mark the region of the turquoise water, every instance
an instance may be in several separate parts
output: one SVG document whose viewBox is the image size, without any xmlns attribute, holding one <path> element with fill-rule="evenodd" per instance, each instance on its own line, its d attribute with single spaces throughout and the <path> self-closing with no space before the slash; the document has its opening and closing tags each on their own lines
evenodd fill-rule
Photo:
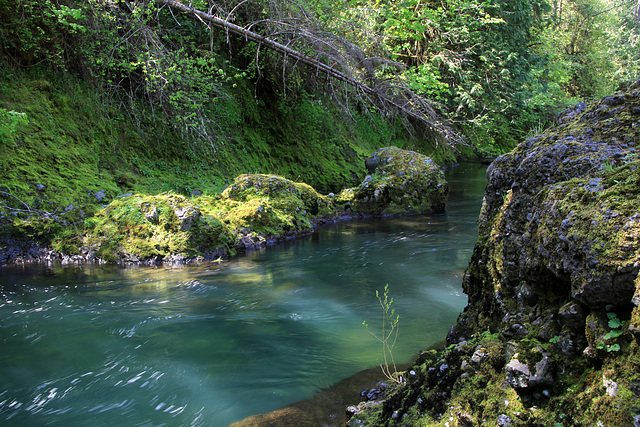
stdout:
<svg viewBox="0 0 640 427">
<path fill-rule="evenodd" d="M 111 426 L 115 425 L 148 426 L 221 426 L 304 399 L 346 377 L 382 362 L 379 343 L 361 326 L 364 319 L 375 332 L 382 313 L 375 294 L 388 284 L 400 322 L 400 335 L 394 351 L 397 363 L 408 362 L 422 349 L 443 339 L 467 301 L 461 289 L 462 276 L 476 239 L 476 224 L 485 183 L 483 168 L 467 164 L 447 172 L 451 192 L 446 215 L 365 220 L 322 227 L 309 238 L 257 251 L 229 261 L 176 268 L 97 266 L 12 267 L 0 269 L 0 425 Z"/>
</svg>

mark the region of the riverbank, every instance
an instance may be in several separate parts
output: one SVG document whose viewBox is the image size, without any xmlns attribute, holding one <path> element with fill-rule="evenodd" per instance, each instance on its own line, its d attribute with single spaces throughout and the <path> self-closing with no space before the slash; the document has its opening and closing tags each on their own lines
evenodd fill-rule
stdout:
<svg viewBox="0 0 640 427">
<path fill-rule="evenodd" d="M 70 73 L 55 73 L 39 68 L 22 69 L 0 62 L 0 127 L 3 131 L 0 143 L 0 240 L 4 263 L 17 258 L 23 261 L 56 259 L 72 262 L 91 259 L 91 247 L 84 253 L 79 252 L 78 232 L 86 221 L 110 204 L 134 195 L 155 196 L 165 193 L 189 198 L 216 197 L 241 174 L 273 174 L 295 182 L 303 181 L 321 194 L 339 194 L 343 188 L 355 188 L 367 174 L 363 160 L 391 141 L 400 148 L 428 155 L 441 165 L 454 163 L 455 157 L 448 147 L 439 147 L 426 135 L 411 136 L 399 124 L 372 113 L 342 116 L 339 109 L 308 96 L 277 103 L 278 94 L 265 90 L 254 93 L 255 87 L 247 76 L 237 76 L 227 83 L 228 98 L 218 99 L 211 112 L 216 119 L 224 117 L 213 142 L 173 127 L 143 105 L 134 106 L 136 120 L 132 120 L 130 108 L 110 102 L 104 93 Z M 29 220 L 42 218 L 41 225 Z"/>
<path fill-rule="evenodd" d="M 131 193 L 119 197 L 93 214 L 73 224 L 63 223 L 59 217 L 32 212 L 25 219 L 17 218 L 5 232 L 0 257 L 0 263 L 45 261 L 78 262 L 123 262 L 149 264 L 184 262 L 229 258 L 238 253 L 307 235 L 312 232 L 315 225 L 363 215 L 385 215 L 422 214 L 443 211 L 448 190 L 442 169 L 426 156 L 394 147 L 386 147 L 376 151 L 369 159 L 376 162 L 359 186 L 342 190 L 339 194 L 322 195 L 308 184 L 292 181 L 276 175 L 258 174 L 242 174 L 217 196 L 198 195 L 187 197 L 170 192 L 154 195 Z"/>
<path fill-rule="evenodd" d="M 86 248 L 83 254 L 70 255 L 45 246 L 25 235 L 19 236 L 0 234 L 0 266 L 15 264 L 27 265 L 36 263 L 73 264 L 104 264 L 109 262 L 97 257 Z M 141 265 L 180 264 L 186 264 L 223 259 L 230 257 L 226 251 L 209 251 L 206 256 L 186 257 L 177 255 L 160 259 L 154 258 L 143 260 L 127 260 L 121 259 L 113 262 L 122 264 L 133 263 Z M 266 238 L 260 235 L 256 241 L 248 239 L 241 241 L 241 245 L 237 248 L 238 253 L 269 246 L 273 246 L 290 240 L 309 236 L 314 230 L 302 234 Z M 344 212 L 340 214 L 314 218 L 310 220 L 313 229 L 317 227 L 339 222 L 371 217 L 372 215 L 348 213 Z"/>
</svg>

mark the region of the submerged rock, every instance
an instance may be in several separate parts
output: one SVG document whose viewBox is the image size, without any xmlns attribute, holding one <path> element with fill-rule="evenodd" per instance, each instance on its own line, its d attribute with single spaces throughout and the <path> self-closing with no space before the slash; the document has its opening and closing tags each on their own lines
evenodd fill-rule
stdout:
<svg viewBox="0 0 640 427">
<path fill-rule="evenodd" d="M 274 411 L 249 417 L 241 421 L 231 424 L 231 427 L 264 427 L 268 426 L 291 427 L 308 426 L 313 425 L 312 418 L 305 412 L 299 409 L 292 407 L 286 407 Z"/>
</svg>

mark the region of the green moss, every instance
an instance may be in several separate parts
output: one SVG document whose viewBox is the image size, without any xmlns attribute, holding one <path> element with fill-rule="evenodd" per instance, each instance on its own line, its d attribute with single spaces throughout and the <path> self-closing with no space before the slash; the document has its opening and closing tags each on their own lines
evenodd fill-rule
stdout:
<svg viewBox="0 0 640 427">
<path fill-rule="evenodd" d="M 328 197 L 320 195 L 311 186 L 290 181 L 276 175 L 244 175 L 240 176 L 219 196 L 202 196 L 191 198 L 169 192 L 154 196 L 138 194 L 116 199 L 85 222 L 84 246 L 95 249 L 98 255 L 108 260 L 123 259 L 148 259 L 178 254 L 189 257 L 211 254 L 222 255 L 231 255 L 235 253 L 238 239 L 248 235 L 262 243 L 269 239 L 278 239 L 287 236 L 309 233 L 312 229 L 310 218 L 336 213 L 332 202 Z"/>
<path fill-rule="evenodd" d="M 229 89 L 230 97 L 215 99 L 205 111 L 219 124 L 219 134 L 195 138 L 167 124 L 166 120 L 143 105 L 133 105 L 127 111 L 110 102 L 104 94 L 70 74 L 53 74 L 37 68 L 22 71 L 0 62 L 0 109 L 24 114 L 25 120 L 12 123 L 11 144 L 0 144 L 0 183 L 9 197 L 0 197 L 0 221 L 10 209 L 30 208 L 19 217 L 40 216 L 48 211 L 61 224 L 78 224 L 123 193 L 156 194 L 168 191 L 189 196 L 194 189 L 211 196 L 218 194 L 231 177 L 248 172 L 278 174 L 293 181 L 303 181 L 324 192 L 339 192 L 342 188 L 355 186 L 364 175 L 363 159 L 370 152 L 392 140 L 403 147 L 431 153 L 440 158 L 453 161 L 452 153 L 438 151 L 428 139 L 411 138 L 397 125 L 374 114 L 343 117 L 335 107 L 307 94 L 283 102 L 273 102 L 277 94 L 267 92 L 256 98 L 255 87 L 246 77 L 236 77 Z M 305 210 L 313 215 L 331 214 L 334 205 L 326 198 L 299 186 Z M 65 234 L 56 239 L 56 247 L 70 249 L 72 240 Z M 304 225 L 306 220 L 293 215 Z"/>
<path fill-rule="evenodd" d="M 238 177 L 220 196 L 215 213 L 227 224 L 234 229 L 238 230 L 248 227 L 254 232 L 268 236 L 273 236 L 293 234 L 303 234 L 311 231 L 311 225 L 309 220 L 314 217 L 336 213 L 332 202 L 328 197 L 320 195 L 313 188 L 306 184 L 293 182 L 279 176 L 259 174 L 251 175 L 244 174 Z"/>
<path fill-rule="evenodd" d="M 13 223 L 13 231 L 27 236 L 37 242 L 43 243 L 47 244 L 51 242 L 54 237 L 62 232 L 64 228 L 60 222 L 53 218 L 48 217 L 40 218 L 31 217 L 26 219 L 15 219 Z"/>
<path fill-rule="evenodd" d="M 355 211 L 366 213 L 383 214 L 408 214 L 438 212 L 444 210 L 448 188 L 442 171 L 437 164 L 427 157 L 416 152 L 403 150 L 396 147 L 386 147 L 375 152 L 374 156 L 378 161 L 378 166 L 369 179 L 365 179 L 354 191 L 352 204 Z"/>
<path fill-rule="evenodd" d="M 547 215 L 542 217 L 536 238 L 539 243 L 551 246 L 558 243 L 558 230 L 562 230 L 562 236 L 574 245 L 581 245 L 581 250 L 587 261 L 598 265 L 598 271 L 623 271 L 633 266 L 640 253 L 640 219 L 637 208 L 640 203 L 640 162 L 632 161 L 614 170 L 603 172 L 596 177 L 578 178 L 559 183 L 544 190 L 540 197 L 542 206 L 553 205 L 553 209 L 541 209 Z"/>
<path fill-rule="evenodd" d="M 329 197 L 319 194 L 314 188 L 307 184 L 303 183 L 294 183 L 295 186 L 304 205 L 307 212 L 314 216 L 321 216 L 319 217 L 333 215 L 337 212 L 333 202 Z"/>
<path fill-rule="evenodd" d="M 233 99 L 224 102 L 225 106 L 240 115 L 241 119 L 223 125 L 224 131 L 234 139 L 219 152 L 221 162 L 229 175 L 248 173 L 277 174 L 293 181 L 304 181 L 323 193 L 338 192 L 344 187 L 355 187 L 365 175 L 363 160 L 369 153 L 391 141 L 400 146 L 431 154 L 447 162 L 454 162 L 454 155 L 442 147 L 435 146 L 431 140 L 424 138 L 410 138 L 399 125 L 375 115 L 354 113 L 347 117 L 329 103 L 305 93 L 287 100 L 275 99 L 266 100 L 270 108 L 265 108 L 265 101 L 255 97 L 255 87 L 245 82 L 232 89 Z M 278 97 L 274 92 L 262 95 Z"/>
<path fill-rule="evenodd" d="M 544 411 L 540 411 L 539 420 L 563 421 L 569 425 L 632 425 L 632 420 L 639 396 L 638 391 L 638 366 L 637 347 L 635 343 L 631 352 L 626 357 L 607 357 L 600 368 L 575 366 L 571 371 L 577 374 L 565 375 L 563 379 L 565 387 L 548 401 Z"/>
<path fill-rule="evenodd" d="M 51 243 L 51 248 L 55 251 L 70 255 L 80 255 L 80 249 L 83 244 L 82 236 L 80 230 L 73 228 L 65 228 L 64 230 L 56 234 Z"/>
<path fill-rule="evenodd" d="M 174 254 L 196 255 L 203 242 L 213 242 L 218 247 L 228 250 L 229 238 L 226 234 L 227 230 L 205 221 L 201 227 L 191 227 L 198 221 L 200 214 L 198 207 L 190 200 L 183 196 L 170 193 L 164 193 L 157 196 L 134 195 L 116 200 L 85 222 L 86 228 L 85 246 L 96 247 L 99 256 L 108 260 L 112 260 L 122 257 L 140 259 L 146 259 Z M 208 198 L 210 202 L 214 199 Z"/>
</svg>

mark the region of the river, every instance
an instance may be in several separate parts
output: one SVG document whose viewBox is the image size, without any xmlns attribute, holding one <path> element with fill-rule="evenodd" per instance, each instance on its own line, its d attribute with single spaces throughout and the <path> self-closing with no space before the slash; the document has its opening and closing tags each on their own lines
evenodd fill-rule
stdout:
<svg viewBox="0 0 640 427">
<path fill-rule="evenodd" d="M 375 294 L 388 284 L 401 331 L 393 353 L 398 364 L 409 362 L 419 351 L 442 339 L 468 301 L 461 288 L 462 277 L 477 237 L 476 225 L 486 180 L 483 166 L 464 164 L 446 172 L 451 192 L 445 215 L 360 220 L 319 227 L 310 237 L 249 253 L 232 260 L 179 267 L 63 266 L 17 266 L 0 268 L 0 425 L 114 426 L 224 426 L 254 414 L 266 412 L 303 399 L 355 373 L 379 364 L 383 358 L 379 343 L 362 325 L 364 320 L 375 333 L 383 313 Z"/>
</svg>

